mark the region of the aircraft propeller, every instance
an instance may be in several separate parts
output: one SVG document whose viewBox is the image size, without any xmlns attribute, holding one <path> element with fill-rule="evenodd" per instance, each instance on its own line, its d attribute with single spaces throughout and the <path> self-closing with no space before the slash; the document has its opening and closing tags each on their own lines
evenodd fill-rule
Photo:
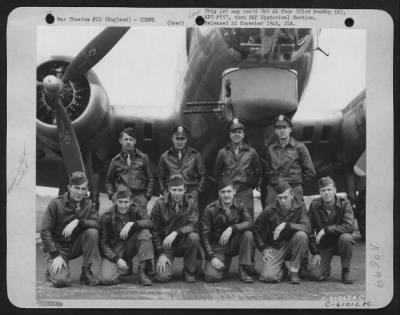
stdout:
<svg viewBox="0 0 400 315">
<path fill-rule="evenodd" d="M 37 82 L 37 85 L 42 85 L 48 104 L 54 108 L 56 116 L 56 121 L 59 145 L 66 170 L 68 175 L 75 171 L 81 171 L 85 172 L 83 161 L 78 141 L 70 119 L 62 101 L 64 91 L 68 84 L 67 82 L 78 78 L 84 75 L 108 53 L 129 29 L 129 27 L 107 27 L 83 48 L 67 67 L 61 78 L 53 75 L 49 75 L 44 78 L 42 82 Z"/>
</svg>

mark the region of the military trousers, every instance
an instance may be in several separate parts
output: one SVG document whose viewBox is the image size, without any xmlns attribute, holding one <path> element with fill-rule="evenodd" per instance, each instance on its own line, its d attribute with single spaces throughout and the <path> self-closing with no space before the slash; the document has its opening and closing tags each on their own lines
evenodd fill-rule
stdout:
<svg viewBox="0 0 400 315">
<path fill-rule="evenodd" d="M 60 254 L 66 262 L 66 266 L 56 273 L 50 273 L 49 271 L 54 259 L 48 253 L 44 253 L 47 259 L 47 268 L 46 275 L 48 280 L 54 284 L 54 286 L 59 287 L 70 285 L 71 281 L 70 275 L 69 260 L 71 260 L 83 256 L 83 267 L 90 267 L 95 261 L 99 261 L 100 256 L 99 253 L 99 231 L 93 228 L 89 228 L 80 233 L 72 245 L 73 246 L 66 247 L 56 243 L 56 247 Z"/>
<path fill-rule="evenodd" d="M 339 236 L 338 242 L 333 244 L 326 247 L 318 247 L 319 252 L 321 257 L 321 262 L 309 271 L 310 279 L 318 281 L 325 279 L 328 275 L 330 271 L 330 266 L 332 259 L 334 255 L 338 255 L 341 257 L 341 261 L 342 269 L 346 268 L 346 269 L 350 270 L 351 261 L 352 257 L 352 235 L 348 233 L 344 233 Z"/>
<path fill-rule="evenodd" d="M 273 259 L 268 261 L 263 261 L 262 272 L 261 270 L 260 280 L 266 282 L 279 282 L 283 279 L 285 265 L 285 261 L 290 261 L 290 271 L 294 272 L 298 272 L 300 268 L 301 262 L 303 258 L 306 254 L 308 250 L 308 237 L 306 233 L 302 231 L 297 231 L 288 242 L 286 242 L 279 248 L 272 248 Z"/>
<path fill-rule="evenodd" d="M 192 232 L 177 239 L 173 242 L 171 248 L 163 250 L 164 254 L 166 255 L 170 262 L 170 264 L 167 264 L 165 270 L 162 272 L 156 271 L 155 277 L 157 281 L 162 282 L 166 282 L 172 280 L 173 270 L 173 262 L 175 257 L 183 257 L 184 263 L 184 270 L 190 274 L 194 274 L 198 263 L 199 252 L 200 248 L 200 236 L 196 233 Z"/>
<path fill-rule="evenodd" d="M 148 229 L 143 229 L 136 232 L 125 242 L 120 244 L 114 249 L 129 266 L 129 260 L 133 259 L 136 256 L 139 262 L 140 263 L 145 261 L 154 259 L 154 251 L 152 243 L 152 235 Z M 103 285 L 111 285 L 118 284 L 120 281 L 119 277 L 125 275 L 128 270 L 121 270 L 118 266 L 116 262 L 113 262 L 103 256 L 100 272 L 100 279 Z"/>
<path fill-rule="evenodd" d="M 239 255 L 239 265 L 244 265 L 248 266 L 252 265 L 252 260 L 254 249 L 254 240 L 252 231 L 244 231 L 244 232 L 233 235 L 229 241 L 224 247 L 218 244 L 211 244 L 216 258 L 223 262 L 225 266 L 224 269 L 216 269 L 212 266 L 211 261 L 207 260 L 205 263 L 204 272 L 205 279 L 210 282 L 223 280 L 224 272 L 227 273 L 229 270 L 230 264 L 232 257 Z"/>
</svg>

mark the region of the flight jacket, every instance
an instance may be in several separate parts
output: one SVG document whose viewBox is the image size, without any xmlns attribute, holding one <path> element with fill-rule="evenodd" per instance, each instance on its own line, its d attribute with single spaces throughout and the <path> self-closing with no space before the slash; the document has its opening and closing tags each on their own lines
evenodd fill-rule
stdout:
<svg viewBox="0 0 400 315">
<path fill-rule="evenodd" d="M 177 214 L 173 204 L 169 193 L 167 198 L 162 197 L 156 201 L 151 212 L 150 219 L 153 225 L 152 230 L 154 248 L 157 256 L 161 255 L 164 251 L 162 245 L 163 239 L 175 230 L 178 234 L 175 242 L 181 237 L 190 233 L 198 231 L 198 214 L 199 212 L 197 202 L 189 195 L 185 195 L 179 212 Z"/>
<path fill-rule="evenodd" d="M 100 219 L 100 250 L 102 255 L 111 261 L 116 262 L 121 258 L 120 253 L 116 252 L 114 249 L 120 245 L 127 242 L 130 237 L 135 233 L 143 229 L 151 229 L 152 225 L 145 209 L 141 207 L 136 207 L 133 203 L 126 214 L 127 215 L 118 215 L 117 205 L 114 205 L 104 212 Z M 121 230 L 129 221 L 134 223 L 129 232 L 128 236 L 125 240 L 121 240 L 120 235 Z"/>
<path fill-rule="evenodd" d="M 329 215 L 325 209 L 321 197 L 317 198 L 312 201 L 309 208 L 309 214 L 311 223 L 312 231 L 310 239 L 309 247 L 312 254 L 315 255 L 319 253 L 318 247 L 327 247 L 337 242 L 341 234 L 346 233 L 352 234 L 353 230 L 354 214 L 350 202 L 346 199 L 340 196 L 336 196 L 335 206 Z M 316 243 L 316 234 L 323 228 L 326 234 L 321 238 L 319 246 Z"/>
<path fill-rule="evenodd" d="M 161 192 L 168 191 L 169 177 L 176 174 L 180 174 L 183 176 L 188 192 L 197 189 L 199 193 L 203 192 L 205 189 L 206 169 L 201 154 L 196 149 L 189 147 L 185 148 L 182 158 L 179 161 L 178 155 L 175 149 L 172 147 L 162 154 L 159 161 L 159 183 Z"/>
<path fill-rule="evenodd" d="M 269 145 L 264 155 L 263 161 L 264 167 L 264 176 L 267 180 L 267 183 L 271 185 L 276 185 L 279 181 L 284 180 L 291 184 L 301 184 L 304 182 L 312 181 L 316 176 L 316 172 L 309 152 L 304 143 L 297 141 L 292 136 L 286 147 L 281 147 L 277 141 Z"/>
<path fill-rule="evenodd" d="M 215 248 L 218 244 L 222 234 L 228 227 L 232 227 L 232 235 L 231 237 L 237 233 L 253 229 L 253 220 L 243 201 L 235 198 L 230 208 L 231 212 L 227 217 L 220 200 L 217 200 L 208 205 L 205 209 L 201 219 L 201 239 L 205 252 L 206 258 L 210 260 L 215 257 L 213 249 L 213 244 Z"/>
<path fill-rule="evenodd" d="M 245 143 L 242 144 L 238 156 L 236 156 L 231 142 L 218 152 L 215 164 L 214 172 L 217 183 L 223 180 L 228 179 L 232 181 L 235 185 L 236 190 L 239 191 L 249 188 L 253 188 L 253 189 L 261 184 L 261 163 L 258 155 L 255 149 Z"/>
<path fill-rule="evenodd" d="M 311 232 L 311 225 L 305 204 L 301 201 L 299 201 L 294 198 L 292 204 L 292 206 L 285 217 L 280 212 L 280 207 L 277 200 L 276 203 L 268 205 L 261 213 L 255 221 L 254 232 L 254 237 L 256 245 L 260 252 L 268 248 L 279 248 L 286 242 L 288 242 L 297 231 L 302 231 L 308 234 Z M 286 223 L 285 227 L 281 232 L 277 240 L 273 240 L 273 233 L 276 227 L 283 222 Z"/>
<path fill-rule="evenodd" d="M 119 186 L 124 186 L 129 188 L 133 191 L 139 191 L 144 193 L 146 198 L 150 199 L 152 195 L 154 183 L 154 178 L 150 166 L 148 155 L 135 148 L 131 155 L 131 165 L 129 168 L 126 160 L 127 156 L 122 151 L 112 159 L 105 179 L 106 191 L 110 199 Z"/>
<path fill-rule="evenodd" d="M 66 249 L 71 248 L 76 239 L 80 233 L 89 228 L 99 229 L 98 214 L 92 201 L 92 200 L 85 198 L 80 203 L 80 210 L 76 211 L 76 206 L 69 198 L 69 192 L 66 192 L 65 194 L 54 199 L 49 203 L 42 220 L 40 235 L 44 246 L 44 251 L 50 254 L 53 259 L 60 254 L 57 247 L 66 248 Z M 65 238 L 62 234 L 63 230 L 69 223 L 77 218 L 80 221 L 69 238 Z"/>
</svg>

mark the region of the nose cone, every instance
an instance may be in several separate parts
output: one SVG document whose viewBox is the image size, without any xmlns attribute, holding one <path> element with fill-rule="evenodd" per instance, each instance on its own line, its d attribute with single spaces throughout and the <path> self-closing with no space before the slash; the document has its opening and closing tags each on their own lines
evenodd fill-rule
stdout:
<svg viewBox="0 0 400 315">
<path fill-rule="evenodd" d="M 270 67 L 258 67 L 254 68 L 244 68 L 229 70 L 224 73 L 223 78 L 222 86 L 225 86 L 226 79 L 231 81 L 231 97 L 236 117 L 249 121 L 266 120 L 283 113 L 289 113 L 295 111 L 298 105 L 298 87 L 297 74 L 295 71 L 287 69 Z"/>
<path fill-rule="evenodd" d="M 63 85 L 62 81 L 53 75 L 49 75 L 45 77 L 43 81 L 43 86 L 46 93 L 50 95 L 56 95 L 60 92 L 61 92 Z"/>
</svg>

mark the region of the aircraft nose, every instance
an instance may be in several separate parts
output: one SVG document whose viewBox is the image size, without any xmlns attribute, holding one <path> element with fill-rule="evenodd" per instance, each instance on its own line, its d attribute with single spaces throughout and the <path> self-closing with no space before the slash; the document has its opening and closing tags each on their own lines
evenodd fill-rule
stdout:
<svg viewBox="0 0 400 315">
<path fill-rule="evenodd" d="M 296 110 L 299 102 L 297 73 L 293 70 L 273 67 L 259 67 L 255 68 L 238 68 L 227 71 L 223 74 L 223 78 L 222 87 L 228 79 L 231 81 L 231 98 L 236 117 L 249 121 L 253 121 L 270 119 L 280 114 L 290 113 Z"/>
</svg>

